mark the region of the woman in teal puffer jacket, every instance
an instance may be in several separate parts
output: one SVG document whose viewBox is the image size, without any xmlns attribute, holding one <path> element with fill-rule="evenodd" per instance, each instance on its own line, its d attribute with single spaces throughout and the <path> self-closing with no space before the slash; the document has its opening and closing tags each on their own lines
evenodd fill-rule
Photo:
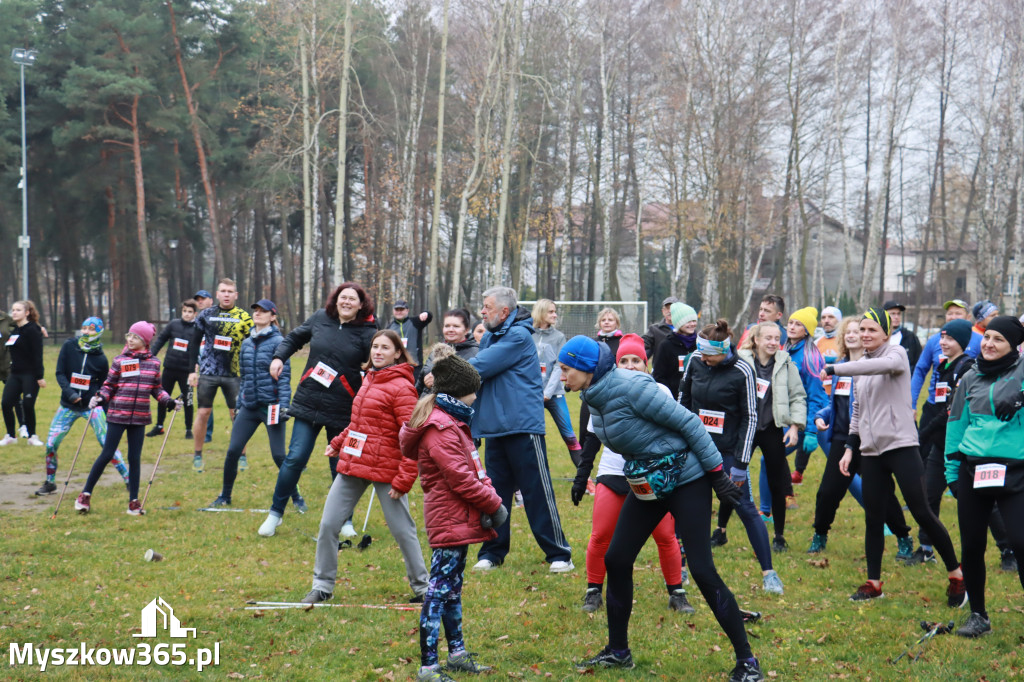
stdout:
<svg viewBox="0 0 1024 682">
<path fill-rule="evenodd" d="M 714 567 L 707 529 L 711 519 L 711 490 L 713 486 L 720 499 L 737 504 L 741 493 L 722 470 L 722 458 L 699 419 L 660 390 L 653 378 L 644 373 L 615 369 L 613 356 L 608 346 L 578 335 L 564 345 L 558 357 L 566 389 L 582 391 L 582 401 L 589 407 L 596 437 L 626 459 L 625 471 L 631 490 L 624 503 L 605 560 L 607 575 L 608 644 L 599 654 L 576 665 L 581 670 L 602 667 L 633 668 L 633 662 L 628 643 L 628 624 L 631 613 L 633 591 L 632 568 L 639 551 L 665 514 L 671 512 L 678 521 L 676 531 L 686 548 L 690 572 L 734 648 L 738 659 L 730 680 L 763 680 L 757 660 L 753 657 L 736 600 Z"/>
</svg>

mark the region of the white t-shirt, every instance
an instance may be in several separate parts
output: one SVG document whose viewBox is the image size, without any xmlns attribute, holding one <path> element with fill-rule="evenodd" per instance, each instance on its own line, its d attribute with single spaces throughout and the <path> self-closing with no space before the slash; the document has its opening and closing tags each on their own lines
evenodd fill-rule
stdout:
<svg viewBox="0 0 1024 682">
<path fill-rule="evenodd" d="M 604 446 L 600 459 L 596 476 L 595 478 L 605 475 L 616 476 L 624 476 L 624 469 L 625 461 L 623 457 L 606 446 Z M 659 383 L 657 387 L 672 399 L 671 390 L 666 386 Z M 592 416 L 588 422 L 587 429 L 590 433 L 595 433 L 593 424 Z"/>
</svg>

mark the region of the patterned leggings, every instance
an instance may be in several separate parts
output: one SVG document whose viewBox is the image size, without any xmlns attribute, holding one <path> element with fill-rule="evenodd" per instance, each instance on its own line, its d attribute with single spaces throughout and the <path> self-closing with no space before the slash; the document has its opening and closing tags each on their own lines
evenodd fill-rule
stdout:
<svg viewBox="0 0 1024 682">
<path fill-rule="evenodd" d="M 78 418 L 87 419 L 93 430 L 101 447 L 105 444 L 107 429 L 107 424 L 104 411 L 100 406 L 92 410 L 75 410 L 60 405 L 51 423 L 46 445 L 46 479 L 50 484 L 54 482 L 58 464 L 57 451 L 62 441 Z M 129 473 L 121 452 L 116 450 L 113 460 L 113 464 L 127 484 L 129 477 Z"/>
<path fill-rule="evenodd" d="M 421 612 L 420 626 L 421 666 L 432 666 L 438 664 L 438 646 L 442 623 L 448 640 L 449 657 L 465 650 L 462 632 L 462 609 L 461 596 L 468 546 L 433 548 L 428 586 Z"/>
</svg>

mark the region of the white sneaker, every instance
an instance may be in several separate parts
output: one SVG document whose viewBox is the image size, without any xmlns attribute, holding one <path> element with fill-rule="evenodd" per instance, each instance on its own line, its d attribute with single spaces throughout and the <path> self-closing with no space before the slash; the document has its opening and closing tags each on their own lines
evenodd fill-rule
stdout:
<svg viewBox="0 0 1024 682">
<path fill-rule="evenodd" d="M 345 537 L 355 537 L 357 533 L 351 521 L 346 521 L 343 525 L 341 531 L 341 535 Z"/>
<path fill-rule="evenodd" d="M 283 518 L 270 514 L 260 527 L 258 531 L 259 535 L 266 537 L 274 536 L 276 532 L 276 528 L 283 523 Z"/>
<path fill-rule="evenodd" d="M 552 561 L 549 568 L 550 573 L 566 573 L 572 571 L 575 567 L 571 560 L 567 561 Z"/>
<path fill-rule="evenodd" d="M 38 438 L 36 434 L 32 434 L 28 439 L 28 444 L 35 446 L 44 446 L 44 443 Z"/>
<path fill-rule="evenodd" d="M 472 568 L 472 570 L 477 571 L 489 571 L 495 569 L 496 565 L 491 561 L 487 559 L 480 559 Z"/>
<path fill-rule="evenodd" d="M 4 446 L 17 443 L 17 439 L 9 434 L 6 434 L 3 439 L 0 439 L 0 446 Z"/>
<path fill-rule="evenodd" d="M 26 425 L 21 425 L 18 431 L 18 437 L 28 440 L 29 436 Z"/>
</svg>

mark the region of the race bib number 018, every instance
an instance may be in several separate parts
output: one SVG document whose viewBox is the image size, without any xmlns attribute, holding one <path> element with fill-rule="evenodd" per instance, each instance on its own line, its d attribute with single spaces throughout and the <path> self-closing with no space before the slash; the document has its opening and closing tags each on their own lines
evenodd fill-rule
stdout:
<svg viewBox="0 0 1024 682">
<path fill-rule="evenodd" d="M 355 457 L 361 457 L 362 453 L 368 435 L 350 430 L 344 442 L 343 452 Z"/>
<path fill-rule="evenodd" d="M 123 362 L 121 366 L 121 377 L 135 377 L 140 375 L 140 364 L 138 360 L 129 361 Z"/>
<path fill-rule="evenodd" d="M 974 478 L 974 488 L 1001 487 L 1005 486 L 1006 466 L 1001 464 L 989 463 L 976 466 Z"/>
<path fill-rule="evenodd" d="M 714 434 L 722 434 L 724 430 L 725 417 L 725 413 L 721 411 L 716 411 L 700 409 L 699 414 L 701 421 L 708 432 Z"/>
</svg>

